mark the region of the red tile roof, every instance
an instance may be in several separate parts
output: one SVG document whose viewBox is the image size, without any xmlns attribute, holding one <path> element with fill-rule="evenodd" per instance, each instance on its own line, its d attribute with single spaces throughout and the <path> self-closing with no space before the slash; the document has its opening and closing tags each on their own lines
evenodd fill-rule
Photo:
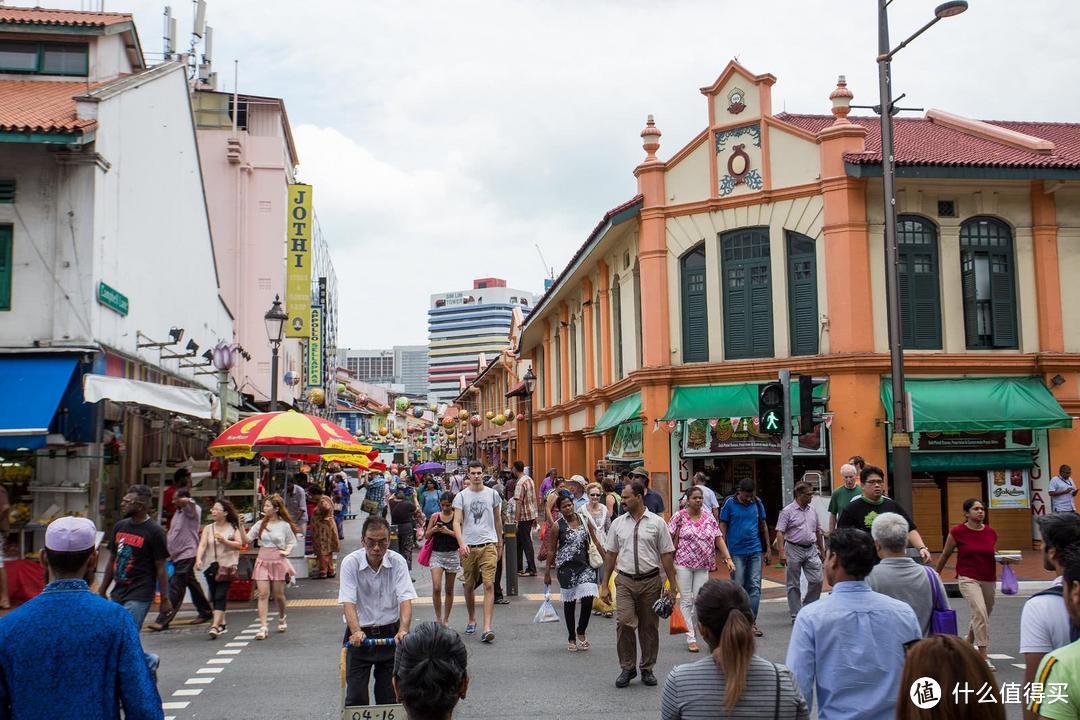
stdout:
<svg viewBox="0 0 1080 720">
<path fill-rule="evenodd" d="M 103 28 L 111 25 L 133 21 L 133 16 L 127 13 L 74 11 L 70 10 L 51 9 L 36 7 L 31 8 L 0 6 L 0 23 L 39 25 L 93 27 Z"/>
<path fill-rule="evenodd" d="M 16 80 L 0 80 L 0 131 L 13 132 L 53 132 L 70 133 L 90 130 L 97 126 L 95 120 L 81 120 L 77 118 L 74 97 L 86 94 L 88 88 L 86 82 L 59 82 Z"/>
<path fill-rule="evenodd" d="M 1050 153 L 1031 150 L 971 131 L 967 131 L 935 121 L 931 118 L 894 118 L 896 162 L 898 166 L 936 166 L 1080 168 L 1080 123 L 1062 123 L 1003 121 L 986 120 L 981 122 L 998 128 L 1049 141 L 1055 146 Z M 864 153 L 848 153 L 845 159 L 854 165 L 881 164 L 880 126 L 878 117 L 848 117 L 850 121 L 868 129 Z M 833 115 L 808 115 L 781 113 L 775 118 L 815 134 L 834 123 Z"/>
</svg>

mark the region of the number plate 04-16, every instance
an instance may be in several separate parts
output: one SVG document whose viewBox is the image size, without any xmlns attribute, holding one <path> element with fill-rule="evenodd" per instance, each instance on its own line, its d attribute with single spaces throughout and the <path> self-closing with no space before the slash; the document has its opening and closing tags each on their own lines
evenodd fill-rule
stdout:
<svg viewBox="0 0 1080 720">
<path fill-rule="evenodd" d="M 391 705 L 353 706 L 346 706 L 342 713 L 342 720 L 407 720 L 407 714 L 404 707 L 398 703 Z"/>
</svg>

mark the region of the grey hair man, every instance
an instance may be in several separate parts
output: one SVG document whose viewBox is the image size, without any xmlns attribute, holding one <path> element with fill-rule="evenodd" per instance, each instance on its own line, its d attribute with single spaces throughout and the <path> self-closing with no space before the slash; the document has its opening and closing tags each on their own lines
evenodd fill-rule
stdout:
<svg viewBox="0 0 1080 720">
<path fill-rule="evenodd" d="M 909 528 L 907 520 L 897 513 L 883 513 L 874 519 L 871 526 L 871 534 L 881 560 L 865 579 L 872 590 L 897 599 L 909 605 L 915 613 L 924 637 L 929 637 L 934 597 L 937 592 L 948 602 L 940 576 L 932 568 L 920 564 L 906 554 Z"/>
<path fill-rule="evenodd" d="M 844 510 L 852 498 L 861 495 L 861 489 L 858 484 L 858 470 L 854 464 L 846 463 L 840 467 L 840 473 L 842 485 L 833 489 L 828 508 L 829 518 L 829 532 L 834 531 L 840 513 Z"/>
</svg>

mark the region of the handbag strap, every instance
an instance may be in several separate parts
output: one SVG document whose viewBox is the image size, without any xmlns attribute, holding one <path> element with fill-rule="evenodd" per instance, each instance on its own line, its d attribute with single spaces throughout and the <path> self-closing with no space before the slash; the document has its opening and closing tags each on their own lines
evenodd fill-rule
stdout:
<svg viewBox="0 0 1080 720">
<path fill-rule="evenodd" d="M 779 720 L 780 702 L 780 693 L 781 687 L 779 673 L 776 663 L 771 663 L 773 667 L 775 676 L 775 690 L 774 713 L 774 720 Z"/>
<path fill-rule="evenodd" d="M 933 610 L 938 611 L 945 609 L 945 605 L 944 600 L 941 596 L 941 587 L 935 582 L 934 571 L 930 566 L 923 566 L 931 589 Z"/>
</svg>

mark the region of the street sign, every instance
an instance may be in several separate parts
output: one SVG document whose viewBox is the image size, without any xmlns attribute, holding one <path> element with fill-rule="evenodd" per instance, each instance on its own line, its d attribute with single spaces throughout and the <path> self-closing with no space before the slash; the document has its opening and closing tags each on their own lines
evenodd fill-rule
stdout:
<svg viewBox="0 0 1080 720">
<path fill-rule="evenodd" d="M 99 303 L 123 316 L 127 315 L 129 311 L 129 301 L 127 296 L 103 282 L 99 282 L 97 290 L 97 299 Z"/>
</svg>

